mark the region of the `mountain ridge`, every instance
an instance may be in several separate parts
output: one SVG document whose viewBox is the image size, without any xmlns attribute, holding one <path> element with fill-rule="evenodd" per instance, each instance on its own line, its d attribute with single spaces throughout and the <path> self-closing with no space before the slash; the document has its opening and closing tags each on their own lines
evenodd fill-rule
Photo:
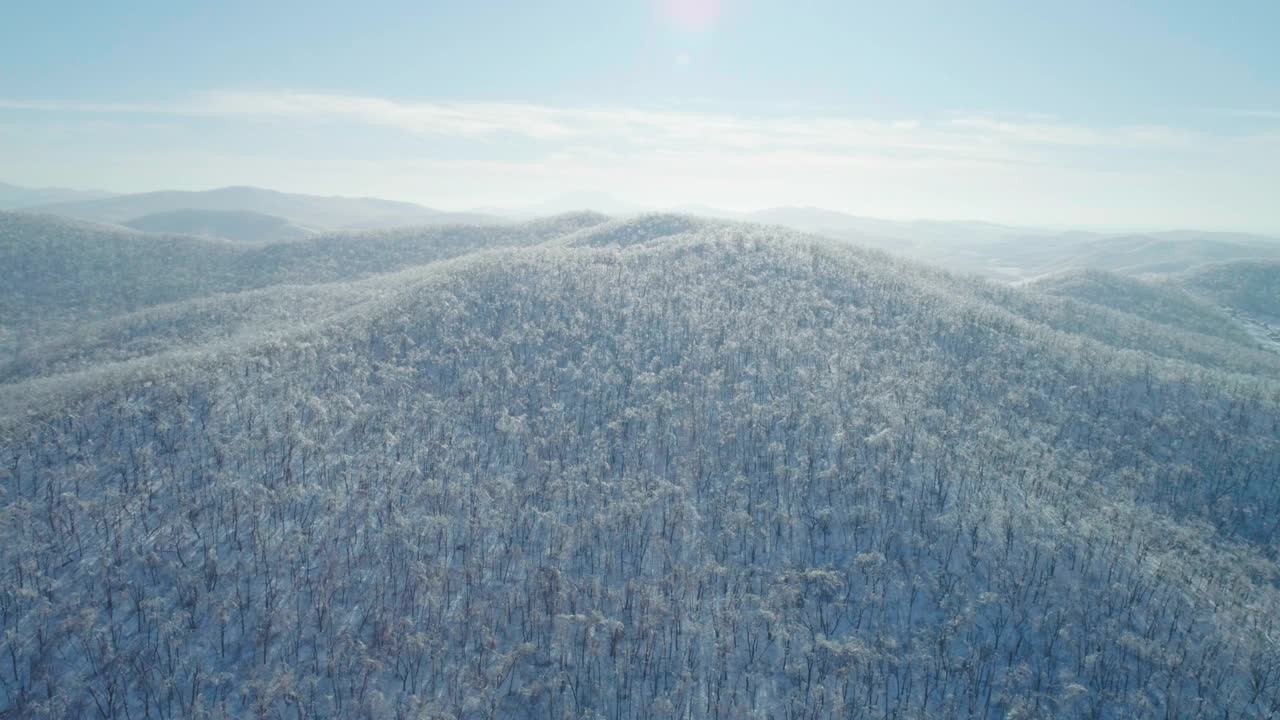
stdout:
<svg viewBox="0 0 1280 720">
<path fill-rule="evenodd" d="M 446 212 L 407 202 L 368 197 L 324 196 L 300 194 L 247 186 L 229 186 L 205 191 L 186 191 L 166 190 L 115 196 L 85 201 L 67 202 L 24 208 L 29 211 L 59 215 L 100 222 L 118 223 L 149 214 L 181 210 L 246 211 L 279 216 L 301 225 L 332 229 L 376 229 L 399 225 L 475 222 L 494 222 L 495 218 L 480 214 Z"/>
<path fill-rule="evenodd" d="M 296 707 L 309 716 L 439 714 L 661 716 L 683 706 L 692 717 L 775 715 L 792 706 L 997 718 L 1041 707 L 1059 716 L 1192 716 L 1206 709 L 1259 719 L 1280 705 L 1280 688 L 1250 679 L 1280 666 L 1275 525 L 1280 498 L 1266 486 L 1279 458 L 1280 390 L 1273 379 L 1184 366 L 1055 331 L 1024 315 L 1041 295 L 774 228 L 656 216 L 475 252 L 359 281 L 361 298 L 324 319 L 87 371 L 0 387 L 32 411 L 5 411 L 0 435 L 14 452 L 2 484 L 16 522 L 0 523 L 0 546 L 49 570 L 21 576 L 8 617 L 45 646 L 9 645 L 22 662 L 3 679 L 25 693 L 19 713 L 53 715 L 112 686 L 115 710 L 142 708 L 154 685 L 172 683 L 175 707 L 242 712 Z M 80 638 L 116 637 L 105 655 Z M 64 689 L 44 712 L 47 684 Z"/>
<path fill-rule="evenodd" d="M 144 232 L 214 237 L 248 243 L 262 243 L 298 240 L 318 234 L 316 230 L 298 225 L 283 217 L 244 210 L 197 210 L 183 208 L 139 216 L 120 223 L 125 227 Z"/>
<path fill-rule="evenodd" d="M 53 203 L 105 198 L 114 194 L 97 190 L 83 190 L 55 187 L 32 188 L 0 182 L 0 210 L 13 210 L 31 206 Z"/>
</svg>

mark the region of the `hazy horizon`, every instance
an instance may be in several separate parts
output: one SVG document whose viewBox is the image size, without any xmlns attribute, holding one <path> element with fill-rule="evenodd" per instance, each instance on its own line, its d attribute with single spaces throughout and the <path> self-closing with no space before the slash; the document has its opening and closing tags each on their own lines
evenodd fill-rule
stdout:
<svg viewBox="0 0 1280 720">
<path fill-rule="evenodd" d="M 0 155 L 6 156 L 5 181 L 22 185 L 97 188 L 109 191 L 192 190 L 244 184 L 310 194 L 381 197 L 452 210 L 538 206 L 570 193 L 601 191 L 642 207 L 712 206 L 737 211 L 783 206 L 815 206 L 862 216 L 897 219 L 970 219 L 1018 225 L 1109 228 L 1196 228 L 1275 233 L 1280 230 L 1280 65 L 1264 29 L 1280 21 L 1276 8 L 1258 2 L 1220 14 L 1188 2 L 1118 9 L 1100 2 L 1028 12 L 1019 5 L 991 2 L 968 6 L 964 14 L 928 4 L 888 8 L 825 1 L 794 8 L 741 0 L 665 0 L 607 5 L 560 3 L 534 11 L 515 2 L 490 5 L 381 3 L 368 7 L 221 4 L 216 8 L 79 5 L 69 25 L 64 10 L 32 5 L 16 9 L 0 33 L 0 62 L 13 71 L 0 76 Z"/>
<path fill-rule="evenodd" d="M 1280 229 L 1166 225 L 1157 223 L 1131 224 L 1038 223 L 1002 221 L 998 218 L 870 215 L 837 208 L 803 204 L 727 207 L 692 201 L 674 205 L 642 205 L 604 191 L 572 190 L 534 202 L 509 205 L 443 206 L 428 199 L 334 193 L 306 193 L 287 188 L 262 186 L 244 182 L 218 186 L 160 187 L 135 190 L 122 190 L 99 187 L 78 187 L 71 184 L 27 185 L 0 178 L 0 185 L 35 191 L 63 191 L 94 194 L 102 193 L 100 198 L 89 197 L 8 208 L 12 211 L 33 211 L 47 207 L 122 196 L 169 192 L 201 193 L 237 188 L 322 197 L 403 202 L 446 213 L 471 213 L 514 219 L 530 218 L 579 211 L 593 211 L 620 218 L 653 213 L 670 213 L 750 219 L 752 215 L 776 211 L 812 211 L 816 213 L 834 212 L 846 215 L 851 219 L 897 223 L 977 224 L 1005 227 L 1014 230 L 1110 234 L 1180 232 L 1237 233 L 1254 235 L 1280 241 Z"/>
</svg>

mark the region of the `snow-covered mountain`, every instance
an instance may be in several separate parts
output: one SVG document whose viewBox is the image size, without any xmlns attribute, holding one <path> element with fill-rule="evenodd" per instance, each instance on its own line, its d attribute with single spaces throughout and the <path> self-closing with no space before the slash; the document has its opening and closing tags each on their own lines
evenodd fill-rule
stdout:
<svg viewBox="0 0 1280 720">
<path fill-rule="evenodd" d="M 5 298 L 32 323 L 102 305 L 112 310 L 26 345 L 0 383 L 0 711 L 14 716 L 593 717 L 1270 717 L 1280 710 L 1280 490 L 1280 356 L 1195 318 L 1178 323 L 1136 299 L 1172 294 L 1091 276 L 1044 286 L 1010 287 L 779 228 L 666 214 L 618 220 L 580 214 L 522 226 L 427 229 L 336 236 L 255 248 L 6 215 L 8 262 L 49 271 Z M 35 291 L 69 269 L 97 294 Z M 1087 302 L 1101 288 L 1124 301 Z"/>
<path fill-rule="evenodd" d="M 189 235 L 218 238 L 251 243 L 261 243 L 297 240 L 314 235 L 318 231 L 297 225 L 282 217 L 243 210 L 197 210 L 183 209 L 148 214 L 122 223 L 125 227 L 146 232 Z"/>
<path fill-rule="evenodd" d="M 260 188 L 239 186 L 205 191 L 161 191 L 121 195 L 104 198 L 58 203 L 22 208 L 31 211 L 96 222 L 120 224 L 148 215 L 178 211 L 242 211 L 278 216 L 305 227 L 324 229 L 371 229 L 413 225 L 494 222 L 496 218 L 478 214 L 445 212 L 410 203 L 373 198 L 358 198 L 296 194 Z"/>
</svg>

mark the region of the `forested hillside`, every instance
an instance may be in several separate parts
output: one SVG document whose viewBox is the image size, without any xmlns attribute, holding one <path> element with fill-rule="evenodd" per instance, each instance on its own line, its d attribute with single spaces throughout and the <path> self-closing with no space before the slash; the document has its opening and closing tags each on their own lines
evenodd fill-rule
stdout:
<svg viewBox="0 0 1280 720">
<path fill-rule="evenodd" d="M 1096 237 L 1071 249 L 1060 258 L 1050 261 L 1040 270 L 1100 269 L 1127 274 L 1171 273 L 1184 271 L 1208 263 L 1261 258 L 1280 259 L 1280 244 L 1271 238 L 1231 233 L 1203 233 L 1182 231 L 1159 233 Z"/>
<path fill-rule="evenodd" d="M 153 213 L 134 218 L 122 224 L 130 228 L 146 232 L 190 235 L 219 238 L 243 242 L 258 243 L 297 240 L 312 236 L 316 231 L 293 223 L 282 217 L 249 211 L 180 209 Z"/>
<path fill-rule="evenodd" d="M 134 235 L 96 240 L 123 267 L 97 279 L 123 313 L 74 336 L 47 339 L 8 367 L 0 397 L 0 717 L 841 718 L 1268 718 L 1280 713 L 1280 358 L 1231 335 L 1022 288 L 1009 288 L 786 231 L 671 215 L 610 222 L 576 216 L 504 230 L 421 230 L 246 249 L 171 239 L 170 263 L 196 252 L 216 269 L 184 287 L 180 303 L 140 308 L 118 285 L 147 275 Z M 7 302 L 34 317 L 81 307 L 48 295 L 41 304 L 10 292 Z M 12 256 L 50 253 L 48 243 L 9 241 Z"/>
<path fill-rule="evenodd" d="M 161 304 L 288 283 L 320 283 L 354 279 L 493 247 L 532 244 L 603 221 L 605 217 L 586 213 L 572 214 L 511 226 L 445 226 L 356 233 L 338 233 L 253 247 L 212 238 L 145 233 L 41 215 L 0 212 L 0 331 L 6 330 L 20 340 L 48 332 Z"/>
<path fill-rule="evenodd" d="M 1280 320 L 1280 261 L 1240 261 L 1206 265 L 1185 274 L 1180 280 L 1189 289 L 1215 301 L 1225 307 L 1235 310 Z"/>
<path fill-rule="evenodd" d="M 1224 340 L 1249 343 L 1248 334 L 1238 327 L 1218 305 L 1196 297 L 1177 285 L 1168 282 L 1146 281 L 1100 270 L 1079 270 L 1051 276 L 1034 282 L 1033 287 L 1040 292 L 1107 308 L 1144 318 L 1156 323 L 1192 332 L 1211 335 Z"/>
</svg>

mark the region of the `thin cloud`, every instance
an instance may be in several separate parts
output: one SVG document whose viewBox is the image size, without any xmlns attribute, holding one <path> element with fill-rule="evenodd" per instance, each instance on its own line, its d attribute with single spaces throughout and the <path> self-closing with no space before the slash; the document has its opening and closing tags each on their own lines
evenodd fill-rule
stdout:
<svg viewBox="0 0 1280 720">
<path fill-rule="evenodd" d="M 1260 229 L 1275 228 L 1274 189 L 1280 164 L 1280 123 L 1265 121 L 1217 131 L 1148 124 L 1106 125 L 1074 123 L 1051 116 L 968 112 L 929 117 L 870 118 L 788 108 L 767 116 L 741 116 L 699 108 L 574 107 L 532 103 L 418 102 L 327 92 L 207 92 L 167 102 L 111 103 L 0 100 L 0 118 L 12 125 L 0 134 L 9 166 L 52 184 L 67 183 L 65 167 L 90 174 L 79 182 L 115 187 L 124 176 L 133 187 L 163 186 L 176 176 L 195 187 L 252 182 L 328 193 L 385 195 L 443 206 L 501 205 L 589 188 L 605 188 L 638 203 L 658 206 L 697 202 L 738 208 L 793 204 L 819 205 L 882 217 L 973 216 L 1030 224 L 1148 222 Z M 208 122 L 188 123 L 184 119 L 219 120 L 216 149 L 205 142 Z M 24 110 L 48 113 L 24 118 Z"/>
<path fill-rule="evenodd" d="M 1189 131 L 1158 125 L 1136 125 L 1104 128 L 1073 125 L 1045 120 L 1017 121 L 1001 120 L 984 116 L 962 116 L 951 120 L 950 125 L 994 140 L 1033 145 L 1078 147 L 1167 149 L 1191 146 L 1204 139 Z"/>
<path fill-rule="evenodd" d="M 1157 125 L 1094 127 L 1059 122 L 1040 116 L 1012 120 L 973 114 L 932 121 L 913 119 L 886 120 L 794 115 L 783 117 L 755 118 L 699 111 L 596 107 L 561 107 L 528 103 L 414 102 L 367 96 L 301 92 L 206 92 L 168 103 L 95 103 L 0 100 L 0 109 L 80 113 L 156 114 L 290 120 L 300 122 L 349 122 L 421 136 L 480 140 L 504 135 L 541 142 L 675 150 L 714 147 L 732 151 L 884 152 L 984 162 L 1035 161 L 1035 149 L 1092 148 L 1178 149 L 1211 143 L 1213 139 L 1183 129 Z"/>
</svg>

